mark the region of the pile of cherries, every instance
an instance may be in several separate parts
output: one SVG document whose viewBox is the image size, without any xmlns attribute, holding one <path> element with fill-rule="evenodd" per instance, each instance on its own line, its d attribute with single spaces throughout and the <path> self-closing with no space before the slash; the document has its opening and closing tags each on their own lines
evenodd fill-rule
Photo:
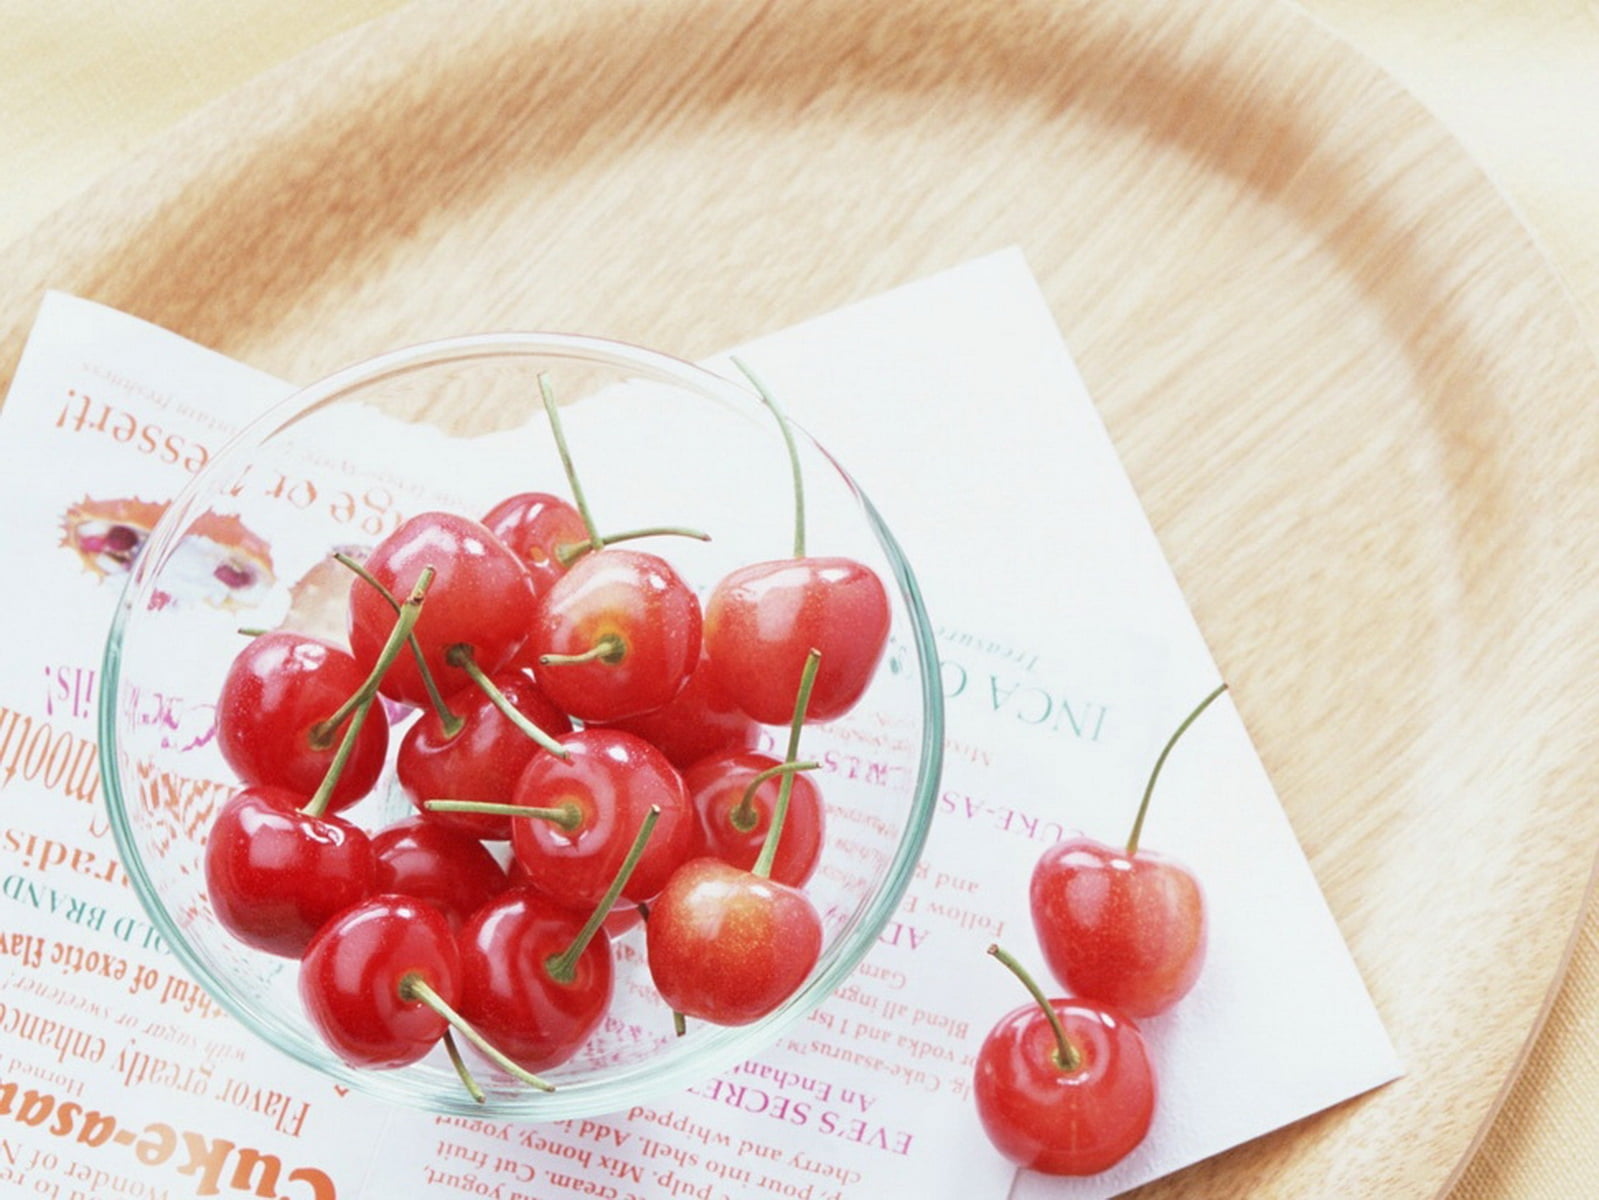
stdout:
<svg viewBox="0 0 1599 1200">
<path fill-rule="evenodd" d="M 220 811 L 205 847 L 206 884 L 217 919 L 242 943 L 299 962 L 299 989 L 309 1019 L 332 1050 L 352 1066 L 395 1067 L 419 1060 L 442 1042 L 471 1094 L 483 1099 L 453 1037 L 457 1033 L 510 1075 L 547 1090 L 539 1074 L 571 1058 L 600 1025 L 613 995 L 613 935 L 642 921 L 649 973 L 680 1034 L 688 1017 L 724 1025 L 755 1022 L 795 993 L 816 965 L 823 939 L 820 917 L 803 889 L 822 850 L 824 801 L 796 754 L 803 724 L 838 718 L 856 703 L 877 670 L 890 626 L 888 598 L 878 575 L 856 560 L 806 554 L 799 459 L 784 415 L 752 375 L 787 444 L 796 497 L 794 554 L 734 569 L 701 599 L 664 557 L 612 544 L 649 536 L 706 534 L 665 527 L 600 536 L 581 492 L 547 379 L 539 381 L 573 501 L 534 491 L 504 499 L 479 520 L 438 510 L 411 517 L 360 560 L 336 554 L 351 571 L 346 647 L 284 629 L 256 634 L 233 661 L 219 697 L 218 744 L 243 785 Z M 409 818 L 371 832 L 343 814 L 384 778 L 394 737 L 393 776 L 417 810 Z M 789 726 L 783 760 L 754 751 L 764 724 Z"/>
<path fill-rule="evenodd" d="M 1069 996 L 1049 998 L 1023 965 L 998 945 L 988 949 L 1024 983 L 1034 1000 L 1001 1017 L 984 1039 L 975 1064 L 974 1095 L 983 1126 L 994 1147 L 1020 1165 L 1052 1175 L 1093 1175 L 1113 1167 L 1142 1143 L 1152 1123 L 1158 1090 L 1151 1055 L 1136 1022 L 1168 1011 L 1195 986 L 1208 944 L 1204 891 L 1191 870 L 1173 858 L 1140 849 L 1139 842 L 1157 777 L 1177 740 L 1226 687 L 1222 684 L 1201 701 L 1171 735 L 1152 768 L 1126 847 L 1116 847 L 1082 836 L 1052 844 L 1034 865 L 1029 896 L 1034 929 L 1048 967 Z"/>
</svg>

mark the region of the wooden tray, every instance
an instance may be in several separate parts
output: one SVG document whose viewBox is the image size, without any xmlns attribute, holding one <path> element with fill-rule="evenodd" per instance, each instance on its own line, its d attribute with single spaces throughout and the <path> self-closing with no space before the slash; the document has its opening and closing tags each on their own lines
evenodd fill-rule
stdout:
<svg viewBox="0 0 1599 1200">
<path fill-rule="evenodd" d="M 285 377 L 304 379 L 396 343 L 494 326 L 603 332 L 696 356 L 1012 242 L 1026 248 L 1410 1071 L 1401 1082 L 1144 1189 L 1143 1196 L 1420 1196 L 1445 1189 L 1488 1122 L 1546 1008 L 1581 912 L 1599 834 L 1595 594 L 1584 557 L 1596 517 L 1598 375 L 1565 295 L 1506 205 L 1442 128 L 1373 67 L 1295 10 L 1263 0 L 892 0 L 751 4 L 736 0 L 595 0 L 563 5 L 421 3 L 315 51 L 204 112 L 148 156 L 0 258 L 0 381 L 7 382 L 44 286 L 67 289 L 133 312 Z"/>
</svg>

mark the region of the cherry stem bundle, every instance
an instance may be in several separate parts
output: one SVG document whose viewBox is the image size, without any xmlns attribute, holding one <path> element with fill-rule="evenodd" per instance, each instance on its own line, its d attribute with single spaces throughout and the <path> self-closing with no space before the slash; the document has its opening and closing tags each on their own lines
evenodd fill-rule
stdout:
<svg viewBox="0 0 1599 1200">
<path fill-rule="evenodd" d="M 997 944 L 991 944 L 986 952 L 1000 961 L 1022 982 L 1042 1009 L 1055 1036 L 1056 1048 L 1051 1057 L 1053 1064 L 1064 1072 L 1071 1073 L 1080 1070 L 1082 1066 L 1082 1054 L 1068 1037 L 1056 1011 L 1034 978 L 1019 961 Z"/>
<path fill-rule="evenodd" d="M 451 665 L 463 670 L 496 708 L 519 730 L 540 746 L 559 758 L 569 761 L 571 752 L 551 735 L 541 729 L 522 713 L 476 662 L 469 645 L 463 643 L 452 646 L 446 653 L 446 661 Z"/>
<path fill-rule="evenodd" d="M 398 986 L 399 995 L 405 1000 L 421 1002 L 446 1020 L 450 1025 L 494 1062 L 514 1077 L 541 1091 L 550 1092 L 555 1090 L 553 1085 L 517 1064 L 491 1043 L 435 991 L 419 973 L 412 971 L 403 976 Z"/>
<path fill-rule="evenodd" d="M 606 891 L 568 948 L 560 954 L 550 956 L 544 965 L 550 978 L 559 984 L 570 984 L 574 980 L 578 960 L 608 916 L 640 860 L 661 813 L 660 806 L 651 806 L 643 821 L 628 852 Z"/>
<path fill-rule="evenodd" d="M 730 824 L 741 833 L 749 833 L 758 823 L 758 813 L 755 806 L 755 796 L 760 786 L 770 779 L 788 773 L 816 770 L 821 765 L 815 761 L 780 763 L 760 771 L 750 778 L 738 804 L 729 813 Z"/>
<path fill-rule="evenodd" d="M 773 808 L 770 825 L 758 856 L 751 869 L 754 875 L 761 878 L 769 877 L 789 807 L 795 772 L 790 769 L 783 774 L 778 796 Z M 820 660 L 820 651 L 812 647 L 807 656 L 797 690 L 794 710 L 784 760 L 786 765 L 797 761 L 798 744 Z"/>
<path fill-rule="evenodd" d="M 1207 695 L 1188 715 L 1173 732 L 1158 756 L 1146 785 L 1139 808 L 1126 845 L 1126 856 L 1132 858 L 1137 852 L 1142 830 L 1156 781 L 1165 762 L 1178 740 L 1206 708 L 1228 688 L 1224 682 Z"/>
<path fill-rule="evenodd" d="M 382 678 L 406 644 L 419 617 L 424 597 L 434 578 L 434 569 L 429 565 L 423 569 L 410 595 L 401 606 L 395 623 L 367 678 L 352 698 L 353 709 L 336 751 L 316 791 L 301 811 L 307 816 L 322 817 L 338 782 L 350 757 L 370 709 L 376 699 Z"/>
<path fill-rule="evenodd" d="M 422 807 L 428 811 L 490 815 L 547 820 L 570 834 L 582 824 L 583 816 L 577 804 L 569 801 L 556 806 L 542 807 L 487 801 L 472 801 L 442 798 L 424 800 Z"/>
<path fill-rule="evenodd" d="M 446 737 L 453 738 L 464 725 L 464 720 L 449 710 L 426 661 L 420 644 L 412 633 L 407 639 L 432 707 L 439 718 Z M 347 554 L 335 553 L 333 558 L 375 589 L 384 600 L 398 613 L 401 604 L 393 593 L 360 562 Z M 342 722 L 344 710 L 349 707 L 348 703 L 318 727 L 336 728 Z"/>
<path fill-rule="evenodd" d="M 575 504 L 589 537 L 589 548 L 594 551 L 602 550 L 606 543 L 599 533 L 592 516 L 576 473 L 551 385 L 547 374 L 539 373 L 538 380 L 541 397 L 564 472 Z"/>
<path fill-rule="evenodd" d="M 796 443 L 788 419 L 771 392 L 744 361 L 734 356 L 732 362 L 746 377 L 757 392 L 762 402 L 776 417 L 783 436 L 791 468 L 795 515 L 793 549 L 793 558 L 805 557 L 806 532 L 803 476 Z"/>
</svg>

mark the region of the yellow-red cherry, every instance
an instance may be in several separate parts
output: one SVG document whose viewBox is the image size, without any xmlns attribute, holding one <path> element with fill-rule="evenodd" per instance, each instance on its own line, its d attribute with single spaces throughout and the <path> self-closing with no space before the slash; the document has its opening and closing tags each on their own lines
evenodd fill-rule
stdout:
<svg viewBox="0 0 1599 1200">
<path fill-rule="evenodd" d="M 731 572 L 716 585 L 706 603 L 703 635 L 711 674 L 721 689 L 751 717 L 764 724 L 786 724 L 809 650 L 820 650 L 821 659 L 806 719 L 827 722 L 851 710 L 869 684 L 884 653 L 892 618 L 886 591 L 877 573 L 856 560 L 839 557 L 797 557 L 747 565 Z"/>
<path fill-rule="evenodd" d="M 814 904 L 803 891 L 708 857 L 694 859 L 680 867 L 650 907 L 645 925 L 647 958 L 651 977 L 665 1002 L 678 1014 L 721 1025 L 748 1025 L 773 1011 L 801 987 L 817 963 L 823 940 L 821 921 Z"/>
<path fill-rule="evenodd" d="M 698 597 L 671 565 L 658 555 L 612 547 L 584 555 L 539 598 L 530 640 L 538 655 L 535 676 L 551 700 L 574 717 L 585 722 L 612 722 L 658 709 L 680 693 L 700 658 L 702 618 Z"/>
<path fill-rule="evenodd" d="M 1029 899 L 1039 945 L 1054 977 L 1071 993 L 1107 1003 L 1136 1018 L 1151 1017 L 1166 1011 L 1191 990 L 1201 973 L 1208 939 L 1203 888 L 1192 872 L 1176 860 L 1144 850 L 1129 856 L 1124 848 L 1076 837 L 1050 846 L 1038 859 L 1031 877 Z"/>
<path fill-rule="evenodd" d="M 1160 753 L 1149 776 L 1126 847 L 1117 847 L 1080 835 L 1048 847 L 1036 862 L 1030 882 L 1029 905 L 1038 943 L 1055 978 L 1071 993 L 1105 1003 L 1134 1018 L 1148 1018 L 1167 1011 L 1192 989 L 1201 973 L 1208 944 L 1208 921 L 1204 891 L 1195 873 L 1177 859 L 1140 848 L 1140 839 L 1157 779 L 1174 746 L 1199 715 L 1226 689 L 1222 684 L 1207 695 L 1175 729 Z"/>
<path fill-rule="evenodd" d="M 705 604 L 703 636 L 712 676 L 729 697 L 755 720 L 772 725 L 787 723 L 809 654 L 819 652 L 822 666 L 816 674 L 805 719 L 822 723 L 839 717 L 856 704 L 870 682 L 883 655 L 893 617 L 881 578 L 868 566 L 849 557 L 808 555 L 803 470 L 793 429 L 773 394 L 743 360 L 734 359 L 778 423 L 788 458 L 793 499 L 792 557 L 749 564 L 734 570 L 716 584 Z"/>
</svg>

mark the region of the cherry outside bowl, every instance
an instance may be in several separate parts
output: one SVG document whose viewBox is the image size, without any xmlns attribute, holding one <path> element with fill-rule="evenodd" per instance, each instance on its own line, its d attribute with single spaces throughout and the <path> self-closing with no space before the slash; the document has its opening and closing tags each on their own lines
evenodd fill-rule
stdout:
<svg viewBox="0 0 1599 1200">
<path fill-rule="evenodd" d="M 365 1094 L 430 1112 L 525 1120 L 564 1119 L 610 1112 L 664 1097 L 759 1053 L 837 989 L 875 942 L 908 886 L 934 811 L 942 745 L 942 709 L 932 637 L 911 570 L 877 512 L 833 459 L 796 428 L 804 471 L 809 553 L 857 557 L 883 578 L 893 607 L 889 647 L 864 698 L 847 716 L 805 729 L 800 755 L 824 761 L 815 777 L 827 801 L 827 846 L 807 889 L 824 917 L 825 941 L 817 968 L 800 991 L 757 1023 L 727 1029 L 695 1021 L 681 1039 L 647 975 L 640 928 L 619 937 L 613 1019 L 569 1062 L 545 1073 L 557 1090 L 539 1094 L 471 1058 L 489 1104 L 474 1103 L 442 1051 L 397 1071 L 351 1068 L 324 1047 L 302 1013 L 294 963 L 240 945 L 218 923 L 205 892 L 203 850 L 209 822 L 236 782 L 217 749 L 208 718 L 179 727 L 148 719 L 149 697 L 160 694 L 188 713 L 207 714 L 246 628 L 296 627 L 342 637 L 344 575 L 326 562 L 333 549 L 370 547 L 405 516 L 438 507 L 480 518 L 501 497 L 524 490 L 569 495 L 540 399 L 540 375 L 553 387 L 584 492 L 602 532 L 668 523 L 706 530 L 710 542 L 664 538 L 633 544 L 666 556 L 702 595 L 732 567 L 791 553 L 792 502 L 787 455 L 775 420 L 746 382 L 638 347 L 570 335 L 483 334 L 405 348 L 347 368 L 290 396 L 237 434 L 170 505 L 136 560 L 105 648 L 99 719 L 102 764 L 110 821 L 133 888 L 174 954 L 226 1012 L 280 1051 Z M 372 831 L 415 810 L 392 780 L 398 725 L 378 791 L 342 814 Z M 771 728 L 765 747 L 781 757 L 785 731 Z"/>
</svg>

